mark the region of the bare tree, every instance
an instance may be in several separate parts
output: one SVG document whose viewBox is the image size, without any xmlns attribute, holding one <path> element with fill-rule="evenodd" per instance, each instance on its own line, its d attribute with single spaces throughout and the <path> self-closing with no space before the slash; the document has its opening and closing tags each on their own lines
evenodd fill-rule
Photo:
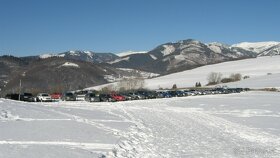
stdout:
<svg viewBox="0 0 280 158">
<path fill-rule="evenodd" d="M 118 88 L 124 90 L 133 90 L 140 89 L 144 87 L 145 82 L 143 78 L 127 78 L 129 79 L 124 79 L 119 82 L 118 84 Z"/>
<path fill-rule="evenodd" d="M 208 82 L 208 85 L 211 85 L 220 83 L 222 78 L 222 74 L 219 72 L 220 73 L 215 72 L 211 72 L 208 76 L 207 78 Z"/>
<path fill-rule="evenodd" d="M 105 87 L 103 87 L 100 91 L 100 93 L 105 93 L 106 94 L 111 93 L 111 92 L 116 90 L 116 89 L 113 85 L 109 85 Z"/>
</svg>

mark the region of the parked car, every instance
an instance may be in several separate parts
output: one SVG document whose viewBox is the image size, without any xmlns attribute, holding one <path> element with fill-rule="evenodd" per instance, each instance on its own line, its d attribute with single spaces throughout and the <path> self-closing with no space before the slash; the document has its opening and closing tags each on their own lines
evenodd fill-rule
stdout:
<svg viewBox="0 0 280 158">
<path fill-rule="evenodd" d="M 133 100 L 131 95 L 128 93 L 121 93 L 119 94 L 125 97 L 125 100 Z"/>
<path fill-rule="evenodd" d="M 118 101 L 125 101 L 125 97 L 119 94 L 113 93 L 112 95 L 111 93 L 111 98 L 113 98 L 113 100 Z"/>
<path fill-rule="evenodd" d="M 105 102 L 110 102 L 117 101 L 115 100 L 110 96 L 112 95 L 106 94 L 100 94 L 99 97 L 100 97 L 100 101 Z"/>
<path fill-rule="evenodd" d="M 37 101 L 46 102 L 51 102 L 52 101 L 51 96 L 47 93 L 39 93 L 36 98 Z"/>
<path fill-rule="evenodd" d="M 76 100 L 79 101 L 84 101 L 85 99 L 85 97 L 88 92 L 86 91 L 79 91 L 74 93 L 76 97 Z"/>
<path fill-rule="evenodd" d="M 60 93 L 52 93 L 51 96 L 52 99 L 55 100 L 60 100 L 62 96 L 62 94 Z"/>
<path fill-rule="evenodd" d="M 19 96 L 21 95 L 14 93 L 9 93 L 11 94 L 7 94 L 5 97 L 6 99 L 19 100 Z"/>
<path fill-rule="evenodd" d="M 63 94 L 62 99 L 64 101 L 76 101 L 76 95 L 74 93 L 70 92 L 67 92 Z"/>
<path fill-rule="evenodd" d="M 142 99 L 145 97 L 142 95 L 137 93 L 131 92 L 127 94 L 131 97 L 132 100 L 137 100 Z"/>
<path fill-rule="evenodd" d="M 35 98 L 31 93 L 23 93 L 22 95 L 21 93 L 20 100 L 22 101 L 31 102 L 35 102 L 36 99 Z"/>
<path fill-rule="evenodd" d="M 85 95 L 85 101 L 92 102 L 100 102 L 101 101 L 99 95 L 97 94 L 91 93 L 89 93 Z"/>
<path fill-rule="evenodd" d="M 157 98 L 157 93 L 154 91 L 147 91 L 147 93 L 146 94 L 148 99 L 153 99 Z"/>
<path fill-rule="evenodd" d="M 185 93 L 183 91 L 175 90 L 173 91 L 169 91 L 170 95 L 173 97 L 180 97 L 185 96 Z"/>
<path fill-rule="evenodd" d="M 157 97 L 160 98 L 171 98 L 172 97 L 170 93 L 167 91 L 161 91 L 157 92 Z"/>
</svg>

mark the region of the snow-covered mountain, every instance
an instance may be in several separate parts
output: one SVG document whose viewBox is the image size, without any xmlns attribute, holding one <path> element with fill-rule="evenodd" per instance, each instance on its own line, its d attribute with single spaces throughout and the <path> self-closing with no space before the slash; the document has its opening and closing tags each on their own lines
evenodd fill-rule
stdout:
<svg viewBox="0 0 280 158">
<path fill-rule="evenodd" d="M 217 63 L 232 60 L 257 57 L 255 53 L 241 48 L 227 46 L 227 45 L 219 43 L 215 43 L 205 44 L 199 41 L 190 39 L 188 40 L 184 40 L 177 42 L 173 43 L 169 43 L 163 44 L 148 52 L 143 54 L 133 54 L 124 56 L 109 63 L 117 67 L 127 68 L 140 69 L 146 71 L 151 71 L 157 73 L 163 74 L 181 71 L 204 65 Z"/>
<path fill-rule="evenodd" d="M 254 52 L 260 56 L 267 56 L 276 55 L 280 55 L 280 42 L 271 41 L 269 42 L 257 42 L 253 43 L 249 42 L 244 42 L 232 45 L 232 47 L 237 47 L 242 48 L 246 50 Z"/>
<path fill-rule="evenodd" d="M 75 51 L 71 50 L 73 51 L 69 51 L 57 54 L 44 54 L 39 56 L 39 58 L 43 59 L 51 57 L 62 57 L 67 59 L 71 59 L 83 61 L 98 63 L 109 62 L 115 60 L 119 58 L 118 56 L 112 53 L 97 53 L 90 51 Z"/>
</svg>

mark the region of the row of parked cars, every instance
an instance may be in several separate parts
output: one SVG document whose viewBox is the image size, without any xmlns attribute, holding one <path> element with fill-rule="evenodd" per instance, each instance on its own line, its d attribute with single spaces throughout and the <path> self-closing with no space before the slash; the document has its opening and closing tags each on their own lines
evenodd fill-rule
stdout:
<svg viewBox="0 0 280 158">
<path fill-rule="evenodd" d="M 54 93 L 50 94 L 46 93 L 40 93 L 34 96 L 30 93 L 16 94 L 7 94 L 6 97 L 8 99 L 18 100 L 32 102 L 49 102 L 62 100 L 63 101 L 78 101 L 99 102 L 110 102 L 130 100 L 152 99 L 157 98 L 162 98 L 181 97 L 188 96 L 203 95 L 220 94 L 239 93 L 243 91 L 248 91 L 248 88 L 215 88 L 211 89 L 197 89 L 175 90 L 160 90 L 156 91 L 144 90 L 133 91 L 121 92 L 101 93 L 97 91 L 83 91 L 60 93 Z"/>
</svg>

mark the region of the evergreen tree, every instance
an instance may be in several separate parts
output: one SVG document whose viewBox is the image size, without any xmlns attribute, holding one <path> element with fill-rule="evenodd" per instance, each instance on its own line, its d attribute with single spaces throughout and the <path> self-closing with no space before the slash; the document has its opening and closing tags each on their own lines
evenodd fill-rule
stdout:
<svg viewBox="0 0 280 158">
<path fill-rule="evenodd" d="M 172 89 L 177 89 L 177 85 L 175 84 L 173 84 Z"/>
</svg>

